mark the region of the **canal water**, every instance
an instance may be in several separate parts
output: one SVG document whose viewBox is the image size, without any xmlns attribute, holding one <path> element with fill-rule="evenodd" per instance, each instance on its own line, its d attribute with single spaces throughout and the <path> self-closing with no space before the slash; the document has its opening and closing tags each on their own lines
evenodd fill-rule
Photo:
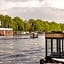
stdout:
<svg viewBox="0 0 64 64">
<path fill-rule="evenodd" d="M 45 54 L 44 52 L 45 52 L 45 49 L 44 49 L 45 45 L 44 45 L 45 40 L 44 40 L 44 35 L 40 35 L 38 38 L 32 39 L 28 37 L 27 39 L 20 38 L 24 36 L 20 36 L 20 37 L 19 36 L 15 36 L 13 37 L 14 39 L 5 39 L 6 37 L 3 39 L 3 37 L 2 38 L 0 37 L 0 64 L 39 64 L 40 59 L 44 58 Z M 24 37 L 25 37 L 25 36 Z M 17 38 L 16 37 L 17 37 Z M 19 38 L 18 37 L 19 37 Z M 18 38 L 18 39 L 17 39 Z"/>
</svg>

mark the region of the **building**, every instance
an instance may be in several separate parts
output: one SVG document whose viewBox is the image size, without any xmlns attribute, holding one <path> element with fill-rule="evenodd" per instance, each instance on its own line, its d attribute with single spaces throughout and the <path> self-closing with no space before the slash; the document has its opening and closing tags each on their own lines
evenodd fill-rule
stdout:
<svg viewBox="0 0 64 64">
<path fill-rule="evenodd" d="M 0 36 L 12 36 L 13 34 L 13 29 L 11 28 L 0 28 Z"/>
</svg>

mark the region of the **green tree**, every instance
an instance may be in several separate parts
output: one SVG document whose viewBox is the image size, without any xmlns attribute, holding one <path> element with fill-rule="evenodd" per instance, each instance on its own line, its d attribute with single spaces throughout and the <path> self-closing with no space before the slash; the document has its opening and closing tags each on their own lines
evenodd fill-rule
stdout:
<svg viewBox="0 0 64 64">
<path fill-rule="evenodd" d="M 15 22 L 18 28 L 18 31 L 24 31 L 24 24 L 23 20 L 19 17 L 15 16 L 17 17 L 14 17 L 13 21 Z"/>
<path fill-rule="evenodd" d="M 29 32 L 30 31 L 35 31 L 34 26 L 34 24 L 35 20 L 33 19 L 29 19 L 28 22 L 30 26 Z"/>
<path fill-rule="evenodd" d="M 11 17 L 7 15 L 6 16 L 5 14 L 4 19 L 2 23 L 4 28 L 12 28 L 12 22 L 13 22 Z"/>
<path fill-rule="evenodd" d="M 51 22 L 50 21 L 49 26 L 50 31 L 61 31 L 61 28 L 59 24 L 55 22 Z"/>
<path fill-rule="evenodd" d="M 64 24 L 60 23 L 61 31 L 64 31 Z"/>
</svg>

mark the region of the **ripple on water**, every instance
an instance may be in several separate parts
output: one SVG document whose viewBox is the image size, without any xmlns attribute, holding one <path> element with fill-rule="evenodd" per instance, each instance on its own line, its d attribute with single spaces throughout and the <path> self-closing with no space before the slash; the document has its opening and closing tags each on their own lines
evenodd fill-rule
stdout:
<svg viewBox="0 0 64 64">
<path fill-rule="evenodd" d="M 25 57 L 27 55 L 21 54 L 14 54 L 16 55 L 7 56 L 11 58 L 16 57 L 14 58 L 21 57 Z"/>
<path fill-rule="evenodd" d="M 16 39 L 4 40 L 0 40 L 0 47 L 1 51 L 0 56 L 0 61 L 1 63 L 0 64 L 39 64 L 39 61 L 42 56 L 44 52 L 42 51 L 44 50 L 42 46 L 43 45 L 42 41 L 43 41 L 42 37 L 41 39 L 39 38 L 37 39 Z M 2 52 L 2 50 L 3 50 L 3 51 Z"/>
</svg>

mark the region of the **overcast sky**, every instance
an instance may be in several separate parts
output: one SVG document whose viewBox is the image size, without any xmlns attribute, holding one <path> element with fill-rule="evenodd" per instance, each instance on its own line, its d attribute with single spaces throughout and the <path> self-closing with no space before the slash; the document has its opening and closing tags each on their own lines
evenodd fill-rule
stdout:
<svg viewBox="0 0 64 64">
<path fill-rule="evenodd" d="M 64 22 L 64 0 L 0 0 L 0 14 L 5 14 L 3 15 L 7 14 L 13 17 L 15 16 L 19 16 L 23 18 L 23 19 L 27 19 L 34 18 L 39 19 L 50 20 L 60 22 Z"/>
</svg>

